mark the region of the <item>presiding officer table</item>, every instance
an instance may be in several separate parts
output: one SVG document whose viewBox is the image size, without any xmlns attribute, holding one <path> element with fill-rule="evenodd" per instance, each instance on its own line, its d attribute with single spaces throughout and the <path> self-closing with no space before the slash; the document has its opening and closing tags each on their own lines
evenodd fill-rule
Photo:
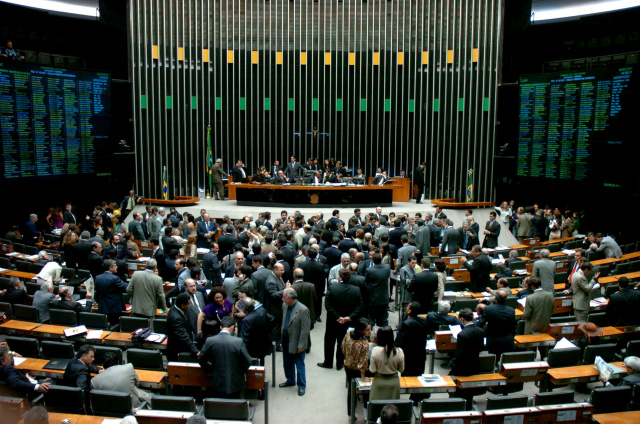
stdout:
<svg viewBox="0 0 640 424">
<path fill-rule="evenodd" d="M 299 185 L 295 184 L 287 185 L 264 184 L 260 185 L 250 184 L 233 184 L 236 195 L 237 204 L 243 206 L 267 206 L 275 204 L 286 204 L 293 207 L 310 207 L 318 205 L 339 207 L 348 206 L 391 206 L 393 199 L 393 187 L 388 185 L 384 186 L 355 186 Z"/>
</svg>

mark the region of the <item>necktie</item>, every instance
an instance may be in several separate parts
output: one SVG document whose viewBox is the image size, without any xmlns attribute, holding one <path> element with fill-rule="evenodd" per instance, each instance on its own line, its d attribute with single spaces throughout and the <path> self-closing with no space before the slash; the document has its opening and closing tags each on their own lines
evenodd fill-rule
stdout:
<svg viewBox="0 0 640 424">
<path fill-rule="evenodd" d="M 209 228 L 209 223 L 207 222 L 205 223 L 206 227 L 207 233 L 210 231 Z"/>
<path fill-rule="evenodd" d="M 129 197 L 129 205 L 128 209 L 133 209 L 134 207 L 134 199 L 133 197 Z"/>
<path fill-rule="evenodd" d="M 240 169 L 242 173 L 243 178 L 246 178 L 246 175 L 243 168 L 240 168 Z"/>
<path fill-rule="evenodd" d="M 191 295 L 193 302 L 197 308 L 198 310 L 198 312 L 202 312 L 198 302 L 195 294 Z"/>
</svg>

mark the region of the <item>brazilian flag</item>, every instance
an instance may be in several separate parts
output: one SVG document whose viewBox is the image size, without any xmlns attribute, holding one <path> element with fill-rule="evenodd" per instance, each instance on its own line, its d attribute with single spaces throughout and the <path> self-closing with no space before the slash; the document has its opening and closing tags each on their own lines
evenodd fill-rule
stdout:
<svg viewBox="0 0 640 424">
<path fill-rule="evenodd" d="M 163 178 L 162 195 L 164 200 L 168 200 L 168 187 L 167 168 L 165 165 L 163 168 Z"/>
<path fill-rule="evenodd" d="M 214 194 L 213 193 L 212 172 L 212 168 L 214 165 L 214 163 L 212 151 L 210 134 L 211 132 L 211 127 L 207 125 L 207 163 L 209 178 L 209 187 L 210 193 Z"/>
<path fill-rule="evenodd" d="M 467 202 L 473 202 L 473 170 L 469 168 L 468 173 L 468 179 L 466 195 Z"/>
</svg>

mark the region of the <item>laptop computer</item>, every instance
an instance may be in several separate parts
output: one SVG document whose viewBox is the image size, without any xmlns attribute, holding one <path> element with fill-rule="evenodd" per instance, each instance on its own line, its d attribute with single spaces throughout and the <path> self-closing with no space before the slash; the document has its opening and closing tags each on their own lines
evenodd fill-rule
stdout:
<svg viewBox="0 0 640 424">
<path fill-rule="evenodd" d="M 43 365 L 43 369 L 56 370 L 60 370 L 64 371 L 71 360 L 72 359 L 51 359 L 44 367 Z"/>
</svg>

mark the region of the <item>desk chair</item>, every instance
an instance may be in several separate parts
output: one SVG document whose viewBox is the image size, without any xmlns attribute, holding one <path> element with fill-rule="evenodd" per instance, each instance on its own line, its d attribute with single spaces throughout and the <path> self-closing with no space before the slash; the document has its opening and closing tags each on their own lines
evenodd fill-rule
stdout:
<svg viewBox="0 0 640 424">
<path fill-rule="evenodd" d="M 6 341 L 12 350 L 18 353 L 24 357 L 35 358 L 40 358 L 40 351 L 39 340 L 35 338 L 10 336 L 6 336 Z"/>
<path fill-rule="evenodd" d="M 95 358 L 94 363 L 97 365 L 102 365 L 104 362 L 104 356 L 109 352 L 114 353 L 118 358 L 121 364 L 123 360 L 123 353 L 121 348 L 117 347 L 97 345 L 94 345 L 95 351 Z"/>
<path fill-rule="evenodd" d="M 637 260 L 629 262 L 630 270 L 630 272 L 635 272 L 640 271 L 640 260 Z"/>
<path fill-rule="evenodd" d="M 0 257 L 0 268 L 8 269 L 12 269 L 10 258 Z"/>
<path fill-rule="evenodd" d="M 600 356 L 604 361 L 608 362 L 612 362 L 615 358 L 616 348 L 616 344 L 612 343 L 596 345 L 590 345 L 585 347 L 582 363 L 585 364 L 594 364 L 596 356 Z"/>
<path fill-rule="evenodd" d="M 521 320 L 518 320 L 516 326 L 516 335 L 524 335 L 525 329 L 525 320 Z"/>
<path fill-rule="evenodd" d="M 24 253 L 22 254 L 26 253 L 26 245 L 22 243 L 15 243 L 13 244 L 14 252 L 15 252 Z"/>
<path fill-rule="evenodd" d="M 592 262 L 599 259 L 599 253 L 594 251 L 588 251 L 586 257 L 587 255 L 587 260 L 590 262 Z"/>
<path fill-rule="evenodd" d="M 547 361 L 551 368 L 568 367 L 577 365 L 580 360 L 580 356 L 581 352 L 580 348 L 576 347 L 575 348 L 557 349 L 553 349 L 549 350 Z"/>
<path fill-rule="evenodd" d="M 522 278 L 518 276 L 513 276 L 515 277 L 508 277 L 506 278 L 508 285 L 509 288 L 519 288 L 522 280 Z"/>
<path fill-rule="evenodd" d="M 132 332 L 140 328 L 145 328 L 150 327 L 150 320 L 146 318 L 122 316 L 119 318 L 120 326 L 119 332 Z"/>
<path fill-rule="evenodd" d="M 632 395 L 632 387 L 628 386 L 623 386 L 613 387 L 599 387 L 592 390 L 590 402 L 594 407 L 594 414 L 621 412 L 627 411 Z"/>
<path fill-rule="evenodd" d="M 619 291 L 619 288 L 617 284 L 610 284 L 606 286 L 605 293 L 605 298 L 610 299 L 611 296 Z"/>
<path fill-rule="evenodd" d="M 179 352 L 178 355 L 178 362 L 182 362 L 191 363 L 195 362 L 195 360 L 192 356 L 190 352 Z"/>
<path fill-rule="evenodd" d="M 625 358 L 629 356 L 640 356 L 640 340 L 632 340 L 627 343 L 626 347 L 621 350 L 620 353 L 616 353 L 616 358 L 622 361 Z"/>
<path fill-rule="evenodd" d="M 554 284 L 566 283 L 568 278 L 568 272 L 566 271 L 564 272 L 556 272 L 554 276 Z"/>
<path fill-rule="evenodd" d="M 62 267 L 61 273 L 61 277 L 67 279 L 75 279 L 76 275 L 75 270 L 72 268 Z"/>
<path fill-rule="evenodd" d="M 528 407 L 528 395 L 513 395 L 511 396 L 502 396 L 492 397 L 487 399 L 487 403 L 486 410 L 506 409 Z"/>
<path fill-rule="evenodd" d="M 30 273 L 31 271 L 31 262 L 22 260 L 17 260 L 16 263 L 16 269 L 17 271 Z"/>
<path fill-rule="evenodd" d="M 616 264 L 614 271 L 614 275 L 618 275 L 625 274 L 630 272 L 631 264 L 629 263 L 624 263 L 620 264 Z"/>
<path fill-rule="evenodd" d="M 620 246 L 623 251 L 623 254 L 626 254 L 633 253 L 635 248 L 635 243 L 630 243 L 624 246 Z"/>
<path fill-rule="evenodd" d="M 562 244 L 560 243 L 555 243 L 547 246 L 546 246 L 547 248 L 550 252 L 551 253 L 559 252 L 561 250 Z"/>
<path fill-rule="evenodd" d="M 94 415 L 117 417 L 121 418 L 127 415 L 131 415 L 133 410 L 132 401 L 132 395 L 128 393 L 114 391 L 100 390 L 91 390 L 90 397 L 91 408 Z M 147 404 L 144 401 L 143 405 Z"/>
<path fill-rule="evenodd" d="M 26 282 L 25 285 L 26 290 L 28 295 L 29 295 L 33 296 L 39 289 L 40 291 L 40 284 L 38 283 Z"/>
<path fill-rule="evenodd" d="M 147 349 L 129 348 L 127 351 L 127 362 L 133 364 L 134 368 L 141 369 L 159 371 L 163 371 L 164 369 L 161 352 L 159 350 L 151 349 Z"/>
<path fill-rule="evenodd" d="M 418 410 L 419 414 L 415 416 L 419 419 L 423 413 L 452 412 L 465 411 L 466 407 L 466 400 L 462 398 L 441 398 L 439 399 L 426 399 L 421 401 Z"/>
<path fill-rule="evenodd" d="M 526 262 L 524 261 L 516 261 L 509 264 L 509 268 L 513 271 L 518 270 L 522 270 L 526 269 Z M 518 256 L 524 256 L 524 254 L 520 255 Z"/>
<path fill-rule="evenodd" d="M 574 403 L 574 392 L 568 390 L 566 391 L 544 392 L 538 393 L 534 395 L 534 406 L 554 405 L 561 404 Z"/>
<path fill-rule="evenodd" d="M 44 265 L 42 264 L 36 263 L 32 263 L 30 269 L 31 269 L 30 272 L 35 274 L 39 274 L 40 272 L 44 267 Z"/>
<path fill-rule="evenodd" d="M 59 342 L 43 340 L 41 343 L 42 355 L 43 359 L 74 359 L 75 355 L 73 345 L 72 343 L 64 342 Z"/>
<path fill-rule="evenodd" d="M 62 309 L 54 309 L 49 310 L 50 316 L 50 323 L 54 325 L 75 326 L 77 325 L 77 316 L 75 311 Z"/>
<path fill-rule="evenodd" d="M 593 273 L 595 276 L 595 273 L 600 272 L 600 277 L 604 277 L 608 276 L 611 270 L 611 269 L 610 265 L 598 265 L 593 268 Z"/>
<path fill-rule="evenodd" d="M 78 387 L 70 387 L 59 385 L 52 385 L 46 393 L 44 393 L 44 401 L 47 411 L 54 412 L 80 414 L 86 415 L 84 390 Z"/>
<path fill-rule="evenodd" d="M 478 374 L 490 374 L 495 372 L 496 354 L 481 353 L 479 356 L 479 370 Z"/>
<path fill-rule="evenodd" d="M 465 291 L 467 286 L 466 287 L 466 283 L 458 281 L 449 281 L 445 282 L 445 291 Z"/>
<path fill-rule="evenodd" d="M 197 407 L 195 398 L 188 396 L 174 396 L 152 395 L 150 403 L 151 409 L 156 410 L 176 411 L 185 412 L 192 412 L 197 413 Z"/>
<path fill-rule="evenodd" d="M 632 388 L 632 395 L 631 400 L 630 409 L 635 411 L 640 410 L 640 384 L 635 384 Z"/>
<path fill-rule="evenodd" d="M 537 353 L 534 349 L 533 351 L 509 352 L 503 353 L 499 362 L 499 368 L 502 369 L 501 365 L 507 363 L 530 362 L 535 361 Z M 507 383 L 507 385 L 501 386 L 490 387 L 489 391 L 495 394 L 500 394 L 505 395 L 511 393 L 515 393 L 523 390 L 524 386 L 524 383 Z M 523 320 L 519 321 L 523 323 Z M 500 407 L 495 409 L 501 409 Z"/>
<path fill-rule="evenodd" d="M 587 322 L 590 322 L 595 324 L 599 327 L 603 327 L 607 326 L 608 322 L 606 312 L 599 312 L 597 313 L 589 313 L 587 318 Z"/>
<path fill-rule="evenodd" d="M 367 407 L 364 411 L 364 422 L 370 424 L 375 424 L 380 416 L 382 410 L 386 405 L 391 404 L 395 405 L 398 409 L 398 417 L 397 424 L 411 424 L 413 417 L 413 409 L 411 400 L 393 399 L 395 400 L 372 400 L 367 403 Z"/>
<path fill-rule="evenodd" d="M 155 319 L 152 321 L 153 331 L 156 333 L 167 334 L 167 319 Z"/>
<path fill-rule="evenodd" d="M 37 255 L 39 252 L 39 248 L 35 246 L 25 246 L 25 253 L 29 255 Z"/>
<path fill-rule="evenodd" d="M 505 302 L 505 305 L 510 307 L 514 309 L 517 309 L 518 305 L 517 301 L 517 297 L 513 295 L 508 295 Z"/>
<path fill-rule="evenodd" d="M 207 419 L 220 420 L 252 421 L 255 413 L 255 408 L 250 405 L 249 401 L 244 400 L 213 398 L 206 398 L 203 400 L 204 412 L 204 417 Z"/>
<path fill-rule="evenodd" d="M 463 298 L 455 301 L 452 308 L 452 312 L 456 312 L 462 310 L 460 309 L 469 308 L 473 310 L 474 310 L 478 303 L 477 299 L 469 299 Z"/>
<path fill-rule="evenodd" d="M 9 303 L 4 302 L 0 302 L 0 312 L 4 312 L 7 316 L 7 317 L 11 319 L 13 316 L 13 309 L 11 304 Z"/>
<path fill-rule="evenodd" d="M 40 323 L 39 311 L 37 307 L 32 306 L 15 304 L 13 307 L 14 319 L 19 320 Z"/>
<path fill-rule="evenodd" d="M 85 325 L 88 329 L 92 329 L 111 330 L 110 325 L 106 314 L 102 314 L 89 312 L 79 312 L 79 325 Z"/>
</svg>

